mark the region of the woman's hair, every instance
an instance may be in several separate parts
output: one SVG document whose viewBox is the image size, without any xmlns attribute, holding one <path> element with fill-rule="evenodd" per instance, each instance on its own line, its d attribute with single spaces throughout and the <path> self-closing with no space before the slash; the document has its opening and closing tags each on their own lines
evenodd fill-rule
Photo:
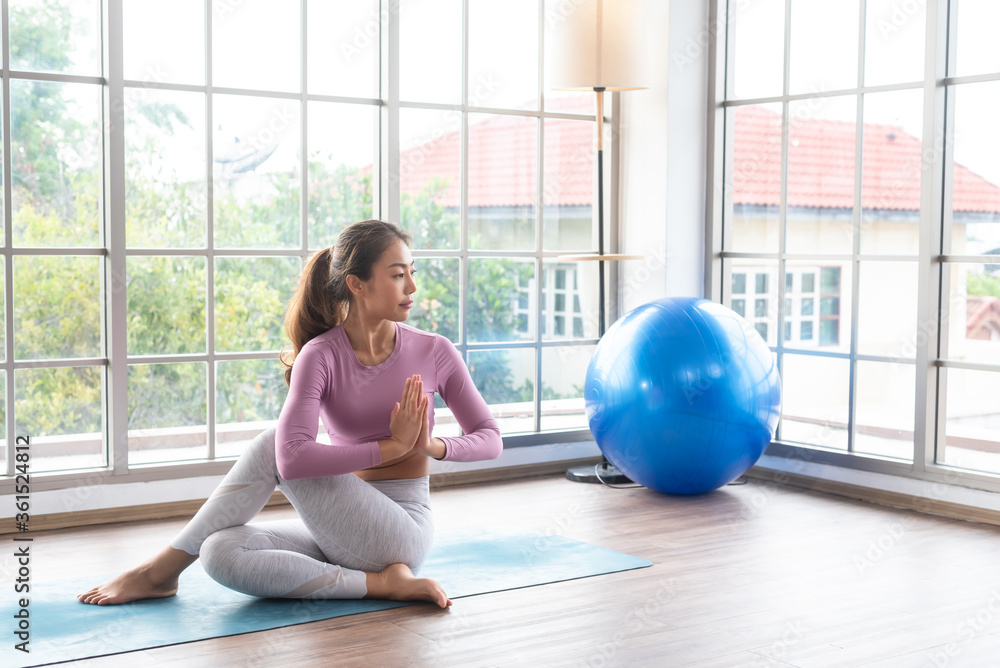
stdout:
<svg viewBox="0 0 1000 668">
<path fill-rule="evenodd" d="M 349 225 L 339 235 L 334 245 L 311 256 L 303 269 L 296 289 L 286 309 L 284 325 L 294 349 L 290 356 L 284 349 L 279 356 L 285 367 L 285 381 L 289 385 L 295 357 L 309 340 L 343 323 L 349 309 L 351 293 L 347 285 L 347 276 L 353 275 L 364 281 L 371 279 L 373 267 L 385 251 L 397 240 L 410 245 L 411 237 L 395 223 L 378 220 L 367 220 Z"/>
</svg>

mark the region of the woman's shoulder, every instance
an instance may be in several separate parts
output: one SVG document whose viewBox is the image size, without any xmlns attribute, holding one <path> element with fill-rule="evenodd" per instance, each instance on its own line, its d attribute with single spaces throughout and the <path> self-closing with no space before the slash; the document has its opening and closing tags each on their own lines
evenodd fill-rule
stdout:
<svg viewBox="0 0 1000 668">
<path fill-rule="evenodd" d="M 402 322 L 397 322 L 399 330 L 405 338 L 417 341 L 434 342 L 436 339 L 445 338 L 436 333 L 422 330 Z"/>
<path fill-rule="evenodd" d="M 342 335 L 343 325 L 338 326 L 314 337 L 304 344 L 299 354 L 308 352 L 310 354 L 327 356 L 336 355 L 339 350 L 343 347 L 343 342 L 347 339 Z"/>
<path fill-rule="evenodd" d="M 411 351 L 437 355 L 442 350 L 454 349 L 454 346 L 449 339 L 438 333 L 425 331 L 404 323 L 398 323 L 400 335 L 403 337 L 404 342 Z"/>
</svg>

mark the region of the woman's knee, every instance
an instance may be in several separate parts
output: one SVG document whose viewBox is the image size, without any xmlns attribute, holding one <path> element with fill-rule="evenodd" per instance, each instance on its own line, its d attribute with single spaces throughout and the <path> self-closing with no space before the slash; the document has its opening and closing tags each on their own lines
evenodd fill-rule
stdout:
<svg viewBox="0 0 1000 668">
<path fill-rule="evenodd" d="M 431 545 L 430 536 L 416 536 L 411 542 L 398 545 L 396 550 L 393 550 L 386 560 L 385 567 L 392 563 L 403 563 L 415 573 L 416 573 L 424 563 L 430 551 Z"/>
<path fill-rule="evenodd" d="M 267 460 L 275 460 L 275 439 L 276 427 L 270 427 L 254 437 L 244 451 L 244 453 L 251 453 L 253 456 L 262 457 Z"/>
<path fill-rule="evenodd" d="M 239 557 L 241 552 L 247 548 L 247 541 L 253 537 L 254 531 L 248 526 L 236 526 L 217 531 L 208 536 L 202 544 L 200 552 L 200 557 L 204 570 L 214 579 L 218 579 L 217 575 L 227 572 Z"/>
<path fill-rule="evenodd" d="M 279 481 L 275 456 L 275 428 L 272 427 L 262 432 L 255 437 L 245 446 L 227 478 L 235 482 L 245 482 L 253 480 L 261 480 L 276 485 Z"/>
</svg>

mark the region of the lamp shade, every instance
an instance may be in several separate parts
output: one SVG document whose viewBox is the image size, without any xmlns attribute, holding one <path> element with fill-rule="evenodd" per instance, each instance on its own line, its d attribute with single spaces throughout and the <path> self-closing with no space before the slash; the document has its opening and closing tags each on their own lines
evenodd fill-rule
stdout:
<svg viewBox="0 0 1000 668">
<path fill-rule="evenodd" d="M 561 90 L 592 91 L 597 87 L 610 91 L 644 89 L 646 54 L 640 3 L 636 0 L 583 0 L 579 2 L 558 3 L 559 9 L 547 15 L 550 39 L 546 47 L 546 87 Z"/>
</svg>

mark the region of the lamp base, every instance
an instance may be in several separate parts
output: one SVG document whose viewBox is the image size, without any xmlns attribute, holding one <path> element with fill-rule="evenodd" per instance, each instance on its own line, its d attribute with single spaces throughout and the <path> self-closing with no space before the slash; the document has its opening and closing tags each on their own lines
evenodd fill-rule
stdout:
<svg viewBox="0 0 1000 668">
<path fill-rule="evenodd" d="M 566 474 L 566 479 L 576 482 L 617 485 L 622 484 L 629 484 L 633 482 L 616 468 L 613 464 L 606 460 L 594 466 L 585 466 L 575 467 L 567 469 Z"/>
</svg>

